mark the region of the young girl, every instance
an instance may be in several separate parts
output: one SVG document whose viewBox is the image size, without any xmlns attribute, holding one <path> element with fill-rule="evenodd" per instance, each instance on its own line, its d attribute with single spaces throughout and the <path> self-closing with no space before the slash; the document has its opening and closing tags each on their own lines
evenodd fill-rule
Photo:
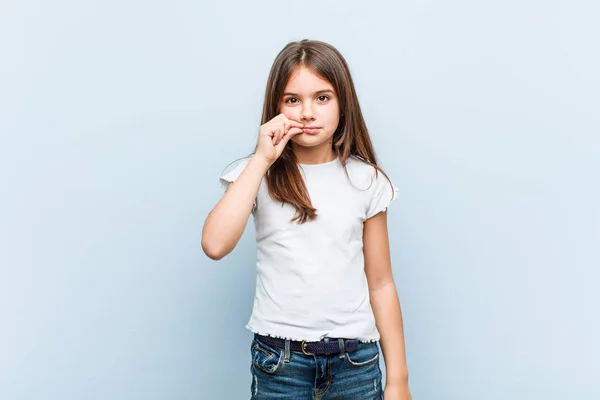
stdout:
<svg viewBox="0 0 600 400">
<path fill-rule="evenodd" d="M 386 210 L 397 192 L 385 174 L 379 169 L 346 61 L 334 47 L 322 42 L 305 40 L 287 44 L 275 60 L 268 79 L 261 125 L 255 152 L 221 178 L 227 191 L 207 217 L 202 233 L 202 248 L 211 259 L 219 260 L 235 248 L 252 213 L 255 221 L 257 253 L 257 279 L 253 311 L 247 327 L 255 334 L 251 345 L 252 399 L 329 399 L 382 399 L 383 393 L 378 346 L 380 342 L 386 366 L 385 400 L 410 400 L 401 311 L 391 269 Z"/>
</svg>

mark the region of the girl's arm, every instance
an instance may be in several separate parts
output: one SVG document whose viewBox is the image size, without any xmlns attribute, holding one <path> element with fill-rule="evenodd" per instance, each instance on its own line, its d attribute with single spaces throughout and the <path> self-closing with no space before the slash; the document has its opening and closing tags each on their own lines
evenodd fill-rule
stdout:
<svg viewBox="0 0 600 400">
<path fill-rule="evenodd" d="M 248 220 L 263 177 L 271 164 L 263 157 L 254 154 L 243 171 L 234 183 L 229 183 L 228 189 L 206 218 L 203 229 L 201 242 L 202 248 L 206 255 L 214 260 L 219 260 L 228 254 L 234 249 L 242 235 Z"/>
<path fill-rule="evenodd" d="M 386 378 L 385 399 L 411 399 L 408 384 L 408 372 L 406 360 L 402 318 L 400 305 L 392 273 L 387 226 L 387 212 L 383 211 L 365 221 L 363 231 L 363 249 L 365 261 L 365 270 L 369 287 L 370 299 L 378 330 L 381 336 L 380 343 L 383 353 L 386 369 Z"/>
<path fill-rule="evenodd" d="M 253 207 L 262 179 L 270 167 L 281 154 L 286 145 L 293 136 L 303 132 L 301 128 L 305 125 L 293 120 L 290 120 L 282 114 L 275 117 L 260 127 L 256 152 L 237 179 L 234 185 L 230 183 L 226 192 L 207 217 L 203 228 L 201 244 L 203 250 L 211 259 L 218 260 L 230 253 L 236 246 L 243 233 Z"/>
</svg>

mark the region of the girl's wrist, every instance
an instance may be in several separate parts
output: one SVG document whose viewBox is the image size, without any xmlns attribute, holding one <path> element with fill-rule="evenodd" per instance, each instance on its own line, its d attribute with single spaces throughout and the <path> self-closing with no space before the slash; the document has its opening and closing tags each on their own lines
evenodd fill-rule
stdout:
<svg viewBox="0 0 600 400">
<path fill-rule="evenodd" d="M 251 158 L 249 162 L 250 163 L 261 169 L 264 173 L 266 173 L 272 164 L 262 156 L 259 154 L 254 154 Z"/>
<path fill-rule="evenodd" d="M 386 377 L 386 384 L 392 386 L 397 386 L 401 387 L 408 386 L 408 372 L 406 371 L 402 373 L 392 374 L 393 375 L 387 374 Z"/>
<path fill-rule="evenodd" d="M 259 154 L 254 153 L 256 154 L 253 154 L 250 160 L 250 163 L 252 163 L 263 168 L 265 172 L 269 169 L 272 164 L 272 163 L 267 160 L 266 158 Z"/>
</svg>

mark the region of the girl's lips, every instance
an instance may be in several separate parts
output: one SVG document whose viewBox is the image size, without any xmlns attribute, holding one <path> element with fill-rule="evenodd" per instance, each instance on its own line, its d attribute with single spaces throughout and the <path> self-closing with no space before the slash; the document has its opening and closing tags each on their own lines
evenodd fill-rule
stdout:
<svg viewBox="0 0 600 400">
<path fill-rule="evenodd" d="M 304 127 L 303 130 L 304 133 L 311 134 L 316 134 L 321 129 L 317 127 Z"/>
</svg>

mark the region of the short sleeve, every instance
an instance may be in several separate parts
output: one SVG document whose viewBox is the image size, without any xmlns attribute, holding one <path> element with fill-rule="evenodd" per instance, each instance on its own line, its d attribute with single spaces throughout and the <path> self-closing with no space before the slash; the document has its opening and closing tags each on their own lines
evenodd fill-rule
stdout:
<svg viewBox="0 0 600 400">
<path fill-rule="evenodd" d="M 220 180 L 222 188 L 225 192 L 227 190 L 229 183 L 234 182 L 239 176 L 243 171 L 249 162 L 249 158 L 244 158 L 233 163 L 226 168 L 222 176 L 221 174 Z"/>
<path fill-rule="evenodd" d="M 391 202 L 397 198 L 398 192 L 397 187 L 393 185 L 381 171 L 377 171 L 376 177 L 374 169 L 373 174 L 373 180 L 371 186 L 367 191 L 368 195 L 366 210 L 366 219 L 368 219 L 383 211 L 387 210 Z"/>
<path fill-rule="evenodd" d="M 226 192 L 230 182 L 234 182 L 241 174 L 250 161 L 250 158 L 244 158 L 239 160 L 228 166 L 223 174 L 219 178 L 223 192 Z M 256 208 L 256 198 L 253 206 Z"/>
</svg>

